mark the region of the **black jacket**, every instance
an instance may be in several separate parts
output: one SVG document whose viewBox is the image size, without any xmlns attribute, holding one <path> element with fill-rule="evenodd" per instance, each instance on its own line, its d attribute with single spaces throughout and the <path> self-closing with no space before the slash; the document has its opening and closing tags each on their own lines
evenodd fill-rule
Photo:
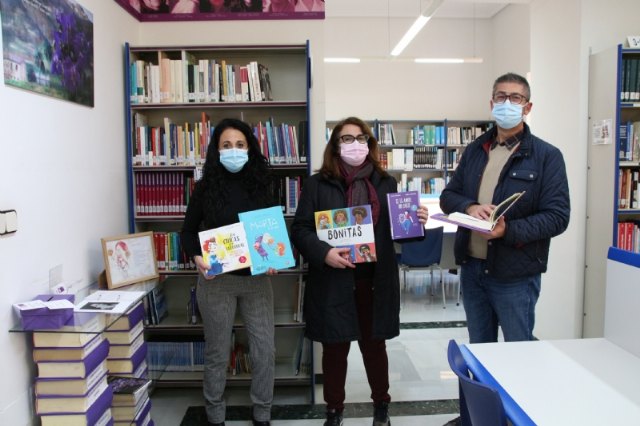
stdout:
<svg viewBox="0 0 640 426">
<path fill-rule="evenodd" d="M 304 316 L 306 323 L 306 336 L 311 340 L 328 343 L 359 340 L 360 336 L 354 293 L 354 269 L 334 269 L 325 264 L 324 259 L 332 246 L 318 239 L 315 227 L 314 212 L 346 207 L 346 192 L 342 183 L 336 180 L 328 180 L 317 174 L 308 178 L 304 186 L 291 230 L 292 242 L 310 264 L 304 299 Z M 371 180 L 380 202 L 380 216 L 374 229 L 377 260 L 374 264 L 374 292 L 372 338 L 377 339 L 389 339 L 399 335 L 399 276 L 396 255 L 390 231 L 386 194 L 397 191 L 397 181 L 391 176 L 384 177 L 374 171 Z"/>
</svg>

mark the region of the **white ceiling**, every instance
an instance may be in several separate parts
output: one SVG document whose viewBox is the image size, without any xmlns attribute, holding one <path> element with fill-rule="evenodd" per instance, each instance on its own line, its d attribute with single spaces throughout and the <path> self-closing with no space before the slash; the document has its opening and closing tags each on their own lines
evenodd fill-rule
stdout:
<svg viewBox="0 0 640 426">
<path fill-rule="evenodd" d="M 415 17 L 430 4 L 430 0 L 326 0 L 325 7 L 326 18 L 359 17 Z M 437 10 L 433 17 L 444 18 L 491 18 L 510 3 L 529 3 L 531 0 L 445 0 Z"/>
</svg>

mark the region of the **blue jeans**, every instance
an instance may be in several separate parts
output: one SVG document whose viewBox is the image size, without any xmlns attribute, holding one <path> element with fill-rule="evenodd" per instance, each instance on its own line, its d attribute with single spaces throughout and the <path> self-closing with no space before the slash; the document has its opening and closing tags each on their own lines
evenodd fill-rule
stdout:
<svg viewBox="0 0 640 426">
<path fill-rule="evenodd" d="M 501 327 L 505 341 L 524 341 L 533 340 L 533 331 L 535 320 L 535 306 L 539 296 L 541 287 L 541 275 L 537 274 L 512 281 L 500 281 L 485 274 L 485 260 L 471 258 L 461 268 L 461 281 L 463 300 L 467 321 L 470 343 L 479 343 L 496 342 L 498 337 L 498 326 Z"/>
</svg>

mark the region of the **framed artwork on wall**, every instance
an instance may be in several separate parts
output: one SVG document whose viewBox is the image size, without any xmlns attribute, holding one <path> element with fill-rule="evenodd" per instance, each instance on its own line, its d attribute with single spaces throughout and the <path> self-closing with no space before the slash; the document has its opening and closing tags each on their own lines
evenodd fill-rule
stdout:
<svg viewBox="0 0 640 426">
<path fill-rule="evenodd" d="M 325 13 L 325 0 L 114 0 L 137 19 L 142 22 L 155 21 L 178 21 L 229 20 L 324 19 Z"/>
<path fill-rule="evenodd" d="M 0 8 L 2 14 L 3 62 L 5 84 L 22 89 L 92 107 L 94 106 L 94 80 L 93 17 L 91 12 L 73 0 L 0 0 Z"/>
<path fill-rule="evenodd" d="M 108 289 L 112 289 L 159 277 L 157 266 L 154 241 L 153 240 L 153 232 L 138 233 L 115 237 L 102 238 L 102 245 L 106 275 Z"/>
</svg>

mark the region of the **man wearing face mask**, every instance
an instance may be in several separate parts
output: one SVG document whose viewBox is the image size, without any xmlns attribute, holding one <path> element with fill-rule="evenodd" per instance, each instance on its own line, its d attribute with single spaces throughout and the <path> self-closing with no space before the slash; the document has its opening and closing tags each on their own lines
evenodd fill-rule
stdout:
<svg viewBox="0 0 640 426">
<path fill-rule="evenodd" d="M 292 242 L 308 262 L 309 268 L 304 304 L 307 338 L 322 343 L 323 393 L 327 406 L 325 426 L 337 426 L 342 424 L 345 395 L 345 384 L 347 369 L 347 358 L 351 341 L 358 341 L 371 391 L 373 406 L 373 426 L 384 426 L 389 424 L 388 406 L 390 401 L 388 363 L 385 340 L 399 335 L 399 273 L 391 234 L 386 194 L 397 191 L 397 181 L 380 167 L 377 141 L 366 123 L 359 118 L 349 117 L 336 124 L 324 151 L 323 162 L 319 172 L 306 180 L 302 191 L 291 231 Z M 341 209 L 366 204 L 371 205 L 377 262 L 353 264 L 348 258 L 349 248 L 334 248 L 317 237 L 314 211 Z M 425 223 L 429 214 L 425 206 L 418 208 L 419 221 Z"/>
<path fill-rule="evenodd" d="M 247 330 L 250 349 L 251 383 L 250 393 L 253 405 L 252 420 L 254 425 L 269 426 L 273 393 L 275 358 L 273 296 L 270 276 L 277 272 L 271 268 L 266 275 L 251 276 L 249 269 L 241 269 L 220 275 L 208 274 L 211 266 L 203 261 L 197 232 L 238 222 L 238 213 L 269 207 L 276 205 L 270 182 L 268 161 L 261 153 L 258 142 L 249 125 L 236 119 L 224 119 L 216 125 L 207 152 L 202 179 L 197 182 L 188 204 L 181 235 L 184 250 L 195 263 L 199 273 L 197 284 L 197 302 L 203 321 L 205 340 L 205 364 L 203 389 L 209 425 L 224 425 L 226 407 L 224 399 L 224 393 L 231 342 L 231 335 L 237 307 Z"/>
<path fill-rule="evenodd" d="M 512 72 L 499 77 L 494 84 L 490 104 L 496 125 L 468 146 L 463 153 L 460 163 L 440 198 L 440 206 L 445 213 L 462 212 L 487 220 L 495 206 L 513 193 L 526 191 L 522 198 L 501 218 L 491 233 L 481 233 L 458 227 L 454 248 L 456 262 L 461 265 L 461 285 L 470 343 L 496 342 L 500 326 L 505 341 L 525 341 L 534 339 L 535 306 L 541 289 L 541 273 L 546 271 L 551 238 L 564 232 L 569 223 L 570 209 L 568 182 L 562 153 L 555 147 L 532 134 L 529 127 L 523 120 L 532 108 L 530 86 L 525 78 Z"/>
</svg>

